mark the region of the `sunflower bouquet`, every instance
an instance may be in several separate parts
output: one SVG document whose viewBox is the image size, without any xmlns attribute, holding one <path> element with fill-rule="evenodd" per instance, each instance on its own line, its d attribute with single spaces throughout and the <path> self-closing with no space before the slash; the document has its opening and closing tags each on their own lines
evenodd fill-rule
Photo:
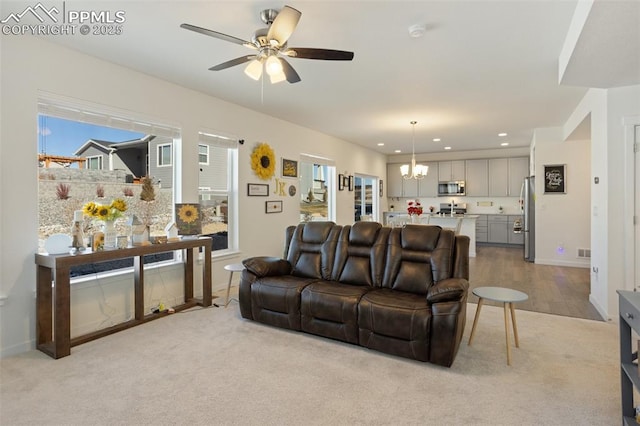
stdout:
<svg viewBox="0 0 640 426">
<path fill-rule="evenodd" d="M 127 205 L 125 201 L 119 198 L 117 198 L 107 205 L 100 204 L 93 202 L 88 202 L 83 206 L 82 210 L 85 215 L 103 221 L 113 221 L 123 216 L 123 214 L 127 209 Z"/>
</svg>

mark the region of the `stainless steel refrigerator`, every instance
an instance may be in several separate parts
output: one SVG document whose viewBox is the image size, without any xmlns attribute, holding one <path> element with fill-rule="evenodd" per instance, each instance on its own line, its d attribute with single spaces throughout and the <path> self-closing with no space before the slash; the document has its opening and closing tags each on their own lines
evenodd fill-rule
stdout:
<svg viewBox="0 0 640 426">
<path fill-rule="evenodd" d="M 524 178 L 522 196 L 522 204 L 524 220 L 524 259 L 529 262 L 535 262 L 535 176 Z"/>
</svg>

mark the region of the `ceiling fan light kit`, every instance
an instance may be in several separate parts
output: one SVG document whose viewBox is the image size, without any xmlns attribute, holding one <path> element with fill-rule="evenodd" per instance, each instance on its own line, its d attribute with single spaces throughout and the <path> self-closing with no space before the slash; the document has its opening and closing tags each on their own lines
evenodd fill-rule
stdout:
<svg viewBox="0 0 640 426">
<path fill-rule="evenodd" d="M 417 121 L 411 121 L 410 123 L 412 126 L 412 151 L 411 164 L 405 164 L 400 166 L 400 170 L 403 178 L 408 180 L 409 179 L 422 179 L 426 177 L 428 173 L 428 166 L 416 164 L 415 153 L 415 126 L 417 123 Z"/>
<path fill-rule="evenodd" d="M 330 60 L 349 61 L 353 59 L 355 53 L 346 51 L 314 48 L 287 48 L 287 41 L 296 28 L 301 16 L 301 12 L 289 6 L 284 6 L 280 11 L 269 9 L 263 10 L 260 15 L 261 19 L 267 26 L 254 32 L 250 41 L 186 23 L 182 23 L 179 27 L 243 46 L 257 51 L 257 54 L 240 57 L 209 68 L 213 71 L 218 71 L 248 62 L 250 62 L 243 72 L 251 78 L 258 81 L 262 76 L 264 67 L 273 84 L 286 80 L 290 83 L 295 83 L 301 81 L 300 77 L 284 57 L 321 60 Z"/>
</svg>

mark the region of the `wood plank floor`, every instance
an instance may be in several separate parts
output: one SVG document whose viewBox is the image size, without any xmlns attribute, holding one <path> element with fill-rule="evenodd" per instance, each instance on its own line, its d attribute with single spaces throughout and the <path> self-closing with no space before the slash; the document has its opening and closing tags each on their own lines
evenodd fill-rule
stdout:
<svg viewBox="0 0 640 426">
<path fill-rule="evenodd" d="M 515 308 L 532 311 L 595 320 L 603 320 L 597 311 L 589 301 L 590 283 L 590 272 L 588 268 L 580 268 L 543 265 L 538 265 L 524 261 L 522 248 L 479 246 L 476 249 L 476 258 L 470 258 L 470 288 L 469 301 L 477 304 L 478 298 L 470 292 L 474 287 L 487 286 L 495 286 L 512 288 L 526 293 L 530 297 L 527 301 L 514 304 Z M 484 300 L 487 305 L 502 306 L 502 304 Z"/>
</svg>

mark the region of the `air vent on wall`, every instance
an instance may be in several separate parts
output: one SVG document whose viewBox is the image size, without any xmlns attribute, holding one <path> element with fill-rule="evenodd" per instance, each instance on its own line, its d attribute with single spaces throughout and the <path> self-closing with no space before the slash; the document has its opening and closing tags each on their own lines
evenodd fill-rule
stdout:
<svg viewBox="0 0 640 426">
<path fill-rule="evenodd" d="M 578 248 L 577 251 L 577 257 L 580 258 L 591 258 L 591 250 L 587 248 Z"/>
</svg>

